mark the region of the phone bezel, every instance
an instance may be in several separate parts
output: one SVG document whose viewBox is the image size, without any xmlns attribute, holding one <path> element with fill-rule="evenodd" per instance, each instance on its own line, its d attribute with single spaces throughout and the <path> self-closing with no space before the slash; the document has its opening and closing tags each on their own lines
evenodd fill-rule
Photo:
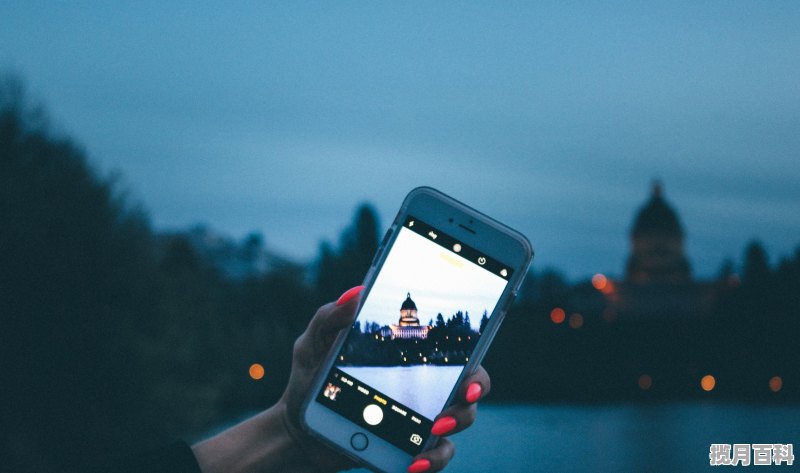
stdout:
<svg viewBox="0 0 800 473">
<path fill-rule="evenodd" d="M 363 282 L 366 287 L 362 292 L 361 301 L 366 298 L 407 217 L 411 215 L 495 259 L 507 264 L 513 272 L 468 363 L 451 390 L 446 406 L 451 405 L 458 387 L 465 377 L 473 373 L 483 358 L 497 331 L 526 274 L 533 256 L 532 246 L 524 235 L 431 187 L 418 187 L 408 194 L 380 246 Z M 324 363 L 319 370 L 301 411 L 301 423 L 307 432 L 362 464 L 381 471 L 405 471 L 412 458 L 409 454 L 375 434 L 367 431 L 339 414 L 314 401 L 335 362 L 336 355 L 340 350 L 349 331 L 344 329 L 336 339 Z M 350 439 L 357 432 L 367 436 L 369 443 L 368 449 L 357 451 L 350 446 Z M 439 438 L 431 435 L 423 446 L 423 451 L 435 445 Z"/>
</svg>

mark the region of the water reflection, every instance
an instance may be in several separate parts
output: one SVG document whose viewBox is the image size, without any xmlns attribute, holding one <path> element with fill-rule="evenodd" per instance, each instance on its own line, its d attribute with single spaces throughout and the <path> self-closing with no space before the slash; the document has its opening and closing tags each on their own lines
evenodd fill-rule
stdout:
<svg viewBox="0 0 800 473">
<path fill-rule="evenodd" d="M 359 381 L 380 391 L 410 408 L 431 419 L 435 418 L 445 405 L 451 389 L 464 367 L 455 366 L 413 365 L 415 366 L 369 367 L 340 366 L 339 369 L 349 374 Z"/>
<path fill-rule="evenodd" d="M 447 471 L 474 472 L 497 471 L 509 472 L 552 471 L 588 472 L 605 471 L 687 471 L 710 470 L 708 454 L 711 443 L 794 443 L 796 450 L 800 441 L 800 406 L 782 406 L 706 403 L 671 403 L 667 404 L 590 406 L 485 405 L 480 407 L 478 419 L 473 427 L 455 437 L 458 452 Z"/>
</svg>

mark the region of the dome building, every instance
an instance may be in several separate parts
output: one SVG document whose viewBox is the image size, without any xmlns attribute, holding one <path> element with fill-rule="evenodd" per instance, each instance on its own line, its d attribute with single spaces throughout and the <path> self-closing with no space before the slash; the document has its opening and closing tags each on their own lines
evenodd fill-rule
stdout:
<svg viewBox="0 0 800 473">
<path fill-rule="evenodd" d="M 655 181 L 652 185 L 649 197 L 635 214 L 630 232 L 630 252 L 625 265 L 625 276 L 619 279 L 609 278 L 604 275 L 596 275 L 590 284 L 577 288 L 571 295 L 571 305 L 579 312 L 599 314 L 608 323 L 618 319 L 689 318 L 706 317 L 711 314 L 718 298 L 720 288 L 718 280 L 695 280 L 691 274 L 691 266 L 684 249 L 685 233 L 679 215 L 665 199 L 661 182 Z"/>
<path fill-rule="evenodd" d="M 432 328 L 427 325 L 420 325 L 417 314 L 418 310 L 416 304 L 411 298 L 408 292 L 407 297 L 400 307 L 400 315 L 398 323 L 390 325 L 391 335 L 391 339 L 427 339 L 428 331 Z"/>
<path fill-rule="evenodd" d="M 684 235 L 683 228 L 676 213 L 663 197 L 662 186 L 657 180 L 652 186 L 651 197 L 640 210 L 635 218 L 630 237 L 631 241 L 631 252 L 626 269 L 626 282 L 634 284 L 682 284 L 691 281 L 690 266 L 684 252 Z"/>
</svg>

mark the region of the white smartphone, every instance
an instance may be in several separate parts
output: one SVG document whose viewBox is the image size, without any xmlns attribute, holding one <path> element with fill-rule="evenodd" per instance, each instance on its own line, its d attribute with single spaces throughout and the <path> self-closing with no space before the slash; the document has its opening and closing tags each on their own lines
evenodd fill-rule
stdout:
<svg viewBox="0 0 800 473">
<path fill-rule="evenodd" d="M 533 255 L 532 247 L 524 235 L 432 188 L 420 187 L 410 192 L 382 242 L 366 276 L 355 324 L 339 335 L 304 404 L 302 422 L 308 432 L 369 468 L 387 472 L 405 472 L 413 456 L 434 446 L 439 439 L 430 433 L 435 417 L 450 404 L 461 381 L 478 367 L 525 276 Z"/>
</svg>

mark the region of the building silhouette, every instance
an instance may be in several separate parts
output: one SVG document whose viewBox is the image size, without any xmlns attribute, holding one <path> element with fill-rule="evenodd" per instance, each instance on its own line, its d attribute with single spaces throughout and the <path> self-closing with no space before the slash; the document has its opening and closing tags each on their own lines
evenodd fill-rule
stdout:
<svg viewBox="0 0 800 473">
<path fill-rule="evenodd" d="M 589 313 L 600 313 L 607 323 L 619 319 L 678 317 L 696 318 L 710 316 L 720 295 L 720 281 L 714 280 L 701 281 L 692 278 L 691 265 L 684 249 L 686 234 L 679 215 L 665 198 L 662 183 L 654 180 L 649 197 L 635 214 L 629 236 L 630 252 L 625 266 L 624 277 L 619 279 L 596 276 L 591 285 L 576 288 L 571 297 L 572 306 L 577 310 Z"/>
<path fill-rule="evenodd" d="M 631 253 L 628 259 L 625 278 L 627 282 L 634 284 L 683 284 L 691 281 L 690 266 L 684 252 L 684 235 L 683 228 L 676 213 L 663 197 L 661 182 L 654 181 L 650 198 L 637 214 L 630 236 L 631 244 Z"/>
</svg>

